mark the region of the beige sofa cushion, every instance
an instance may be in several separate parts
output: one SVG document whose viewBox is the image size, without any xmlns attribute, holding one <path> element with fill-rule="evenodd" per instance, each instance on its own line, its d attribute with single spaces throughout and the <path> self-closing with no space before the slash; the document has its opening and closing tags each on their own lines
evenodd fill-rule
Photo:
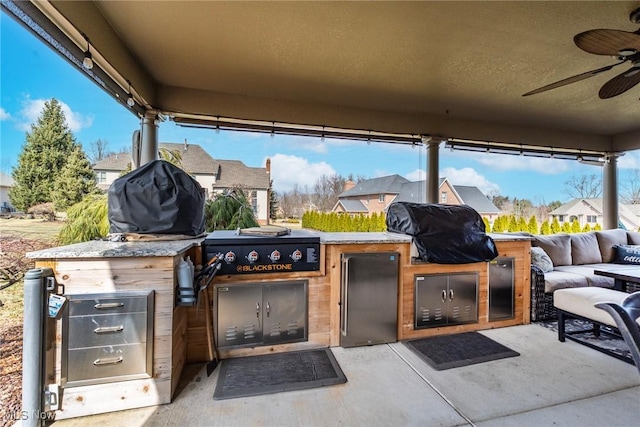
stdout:
<svg viewBox="0 0 640 427">
<path fill-rule="evenodd" d="M 628 243 L 632 245 L 640 245 L 640 232 L 632 232 L 628 231 L 627 233 L 628 239 Z"/>
<path fill-rule="evenodd" d="M 606 302 L 614 302 L 620 304 L 630 295 L 623 292 L 594 287 L 589 288 L 578 289 L 562 289 L 554 293 L 554 306 L 559 309 L 603 323 L 615 327 L 616 324 L 612 317 L 604 310 L 595 307 L 595 303 Z"/>
<path fill-rule="evenodd" d="M 567 234 L 554 234 L 556 235 L 535 236 L 532 242 L 533 246 L 541 247 L 552 260 L 554 267 L 566 265 L 571 265 L 572 261 L 571 254 L 571 237 Z"/>
<path fill-rule="evenodd" d="M 604 270 L 611 269 L 612 265 L 605 263 L 598 264 L 593 264 L 557 267 L 558 271 L 584 276 L 586 278 L 588 286 L 594 286 L 608 288 L 613 288 L 615 282 L 613 278 L 594 274 L 594 269 L 600 269 Z"/>
<path fill-rule="evenodd" d="M 621 229 L 613 229 L 609 230 L 604 230 L 595 232 L 602 257 L 602 262 L 609 263 L 613 261 L 615 253 L 613 247 L 615 245 L 625 245 L 628 243 L 627 232 Z"/>
<path fill-rule="evenodd" d="M 585 276 L 555 269 L 552 271 L 544 274 L 545 284 L 545 293 L 552 293 L 559 289 L 569 288 L 588 287 L 589 285 L 588 279 Z"/>
<path fill-rule="evenodd" d="M 596 236 L 594 232 L 588 232 L 584 233 L 570 234 L 572 265 L 578 265 L 600 263 L 602 262 L 602 257 Z"/>
</svg>

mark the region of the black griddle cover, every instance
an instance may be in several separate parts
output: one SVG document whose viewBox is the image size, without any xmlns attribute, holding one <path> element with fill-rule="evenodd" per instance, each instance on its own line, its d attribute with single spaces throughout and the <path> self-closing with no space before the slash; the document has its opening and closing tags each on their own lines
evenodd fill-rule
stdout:
<svg viewBox="0 0 640 427">
<path fill-rule="evenodd" d="M 485 225 L 480 215 L 474 209 L 467 205 L 424 204 L 405 202 L 396 202 L 389 206 L 386 219 L 387 231 L 411 235 L 418 251 L 421 260 L 441 264 L 457 264 L 487 261 L 497 257 L 498 253 L 493 239 L 485 234 Z"/>
<path fill-rule="evenodd" d="M 163 160 L 154 160 L 115 180 L 108 190 L 108 216 L 111 233 L 165 234 L 197 236 L 205 232 L 204 205 L 204 192 L 199 183 L 180 168 Z"/>
</svg>

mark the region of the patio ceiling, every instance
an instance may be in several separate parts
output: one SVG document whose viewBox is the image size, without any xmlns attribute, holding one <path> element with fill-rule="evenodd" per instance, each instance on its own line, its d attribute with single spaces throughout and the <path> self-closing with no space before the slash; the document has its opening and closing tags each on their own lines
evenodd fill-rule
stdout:
<svg viewBox="0 0 640 427">
<path fill-rule="evenodd" d="M 230 118 L 235 119 L 411 135 L 430 135 L 445 138 L 606 152 L 640 149 L 640 85 L 613 99 L 599 100 L 598 91 L 603 84 L 630 67 L 626 64 L 588 79 L 527 98 L 523 93 L 558 80 L 618 62 L 614 58 L 586 53 L 573 44 L 574 34 L 601 27 L 635 32 L 639 28 L 629 20 L 629 13 L 640 6 L 640 1 L 504 2 L 258 2 L 100 1 L 72 2 L 55 0 L 36 4 L 81 49 L 87 48 L 81 33 L 89 37 L 95 62 L 126 89 L 128 79 L 140 103 L 178 120 Z"/>
</svg>

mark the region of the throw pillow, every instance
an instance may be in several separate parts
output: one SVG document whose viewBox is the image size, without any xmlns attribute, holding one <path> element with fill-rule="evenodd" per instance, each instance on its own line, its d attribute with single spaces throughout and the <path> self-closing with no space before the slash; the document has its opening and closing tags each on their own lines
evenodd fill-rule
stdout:
<svg viewBox="0 0 640 427">
<path fill-rule="evenodd" d="M 539 247 L 531 247 L 531 263 L 542 270 L 545 273 L 553 271 L 553 263 L 551 259 L 544 250 L 543 248 Z"/>
<path fill-rule="evenodd" d="M 604 230 L 595 232 L 602 257 L 602 262 L 609 263 L 613 261 L 615 255 L 613 247 L 615 245 L 625 245 L 628 243 L 627 238 L 627 231 L 620 229 L 611 229 L 609 230 Z"/>
<path fill-rule="evenodd" d="M 640 265 L 640 245 L 616 245 L 613 247 L 615 255 L 613 263 L 624 264 L 629 264 Z"/>
<path fill-rule="evenodd" d="M 541 247 L 546 252 L 551 259 L 554 266 L 560 266 L 571 265 L 572 261 L 571 254 L 571 248 L 570 235 L 566 234 L 556 234 L 552 235 L 548 235 L 544 236 L 540 235 L 535 237 L 532 241 L 532 246 Z"/>
<path fill-rule="evenodd" d="M 572 264 L 575 265 L 591 264 L 602 263 L 602 257 L 596 236 L 594 232 L 587 232 L 585 233 L 581 233 L 571 234 L 571 246 Z"/>
</svg>

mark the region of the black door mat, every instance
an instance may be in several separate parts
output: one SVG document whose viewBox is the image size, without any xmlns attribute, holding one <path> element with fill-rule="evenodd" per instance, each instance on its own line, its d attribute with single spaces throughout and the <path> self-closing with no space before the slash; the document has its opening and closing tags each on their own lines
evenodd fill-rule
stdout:
<svg viewBox="0 0 640 427">
<path fill-rule="evenodd" d="M 228 359 L 222 360 L 218 379 L 213 398 L 217 400 L 251 396 L 326 386 L 344 383 L 348 381 L 331 351 L 328 349 L 310 350 Z"/>
<path fill-rule="evenodd" d="M 510 357 L 519 356 L 519 353 L 477 332 L 467 332 L 457 334 L 437 336 L 407 341 L 402 343 L 413 351 L 432 367 L 437 370 L 443 370 L 475 364 Z"/>
</svg>

